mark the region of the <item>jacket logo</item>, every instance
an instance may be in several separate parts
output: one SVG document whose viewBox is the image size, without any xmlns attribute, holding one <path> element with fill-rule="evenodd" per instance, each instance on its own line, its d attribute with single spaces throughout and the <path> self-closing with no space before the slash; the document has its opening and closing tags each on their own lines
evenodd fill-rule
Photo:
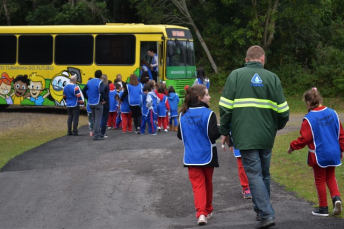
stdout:
<svg viewBox="0 0 344 229">
<path fill-rule="evenodd" d="M 251 80 L 251 86 L 263 87 L 264 86 L 263 83 L 262 79 L 260 77 L 257 73 L 255 73 Z"/>
</svg>

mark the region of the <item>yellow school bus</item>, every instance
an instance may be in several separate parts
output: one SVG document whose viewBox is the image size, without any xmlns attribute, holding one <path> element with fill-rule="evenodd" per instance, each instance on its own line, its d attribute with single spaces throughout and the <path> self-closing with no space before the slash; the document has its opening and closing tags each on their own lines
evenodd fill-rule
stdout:
<svg viewBox="0 0 344 229">
<path fill-rule="evenodd" d="M 185 85 L 192 85 L 195 78 L 195 63 L 193 39 L 188 28 L 170 25 L 119 24 L 109 23 L 105 25 L 92 25 L 28 26 L 0 26 L 0 70 L 1 74 L 0 83 L 0 105 L 29 105 L 38 106 L 47 105 L 66 106 L 62 96 L 64 86 L 69 83 L 70 76 L 76 74 L 78 83 L 82 89 L 89 79 L 94 77 L 94 72 L 99 69 L 114 83 L 117 73 L 122 75 L 122 80 L 126 81 L 129 76 L 134 73 L 139 76 L 141 59 L 145 59 L 151 64 L 151 58 L 147 53 L 148 48 L 153 48 L 157 51 L 158 59 L 158 81 L 165 81 L 167 86 L 173 85 L 178 94 L 183 98 Z"/>
</svg>

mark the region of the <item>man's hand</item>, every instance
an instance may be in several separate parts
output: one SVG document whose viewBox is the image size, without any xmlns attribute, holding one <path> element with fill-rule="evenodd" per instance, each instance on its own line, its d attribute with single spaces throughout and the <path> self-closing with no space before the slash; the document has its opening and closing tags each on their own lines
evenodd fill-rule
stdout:
<svg viewBox="0 0 344 229">
<path fill-rule="evenodd" d="M 222 149 L 225 151 L 226 151 L 225 146 L 226 142 L 228 146 L 229 144 L 229 136 L 222 136 L 221 145 Z"/>
<path fill-rule="evenodd" d="M 289 154 L 293 153 L 291 152 L 294 151 L 293 149 L 289 147 L 288 151 L 288 155 Z"/>
<path fill-rule="evenodd" d="M 107 101 L 102 101 L 103 106 L 106 102 Z"/>
</svg>

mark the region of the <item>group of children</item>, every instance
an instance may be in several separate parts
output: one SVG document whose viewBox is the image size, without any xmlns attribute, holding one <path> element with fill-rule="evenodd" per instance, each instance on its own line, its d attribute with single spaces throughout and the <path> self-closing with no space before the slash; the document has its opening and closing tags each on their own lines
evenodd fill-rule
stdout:
<svg viewBox="0 0 344 229">
<path fill-rule="evenodd" d="M 163 130 L 168 133 L 168 129 L 176 131 L 178 130 L 178 123 L 177 119 L 178 115 L 178 109 L 179 97 L 171 85 L 167 91 L 165 84 L 163 83 L 156 85 L 154 80 L 150 80 L 143 85 L 142 108 L 142 119 L 140 131 L 141 135 L 145 133 L 146 123 L 148 126 L 148 133 L 151 135 L 156 135 L 158 130 L 159 131 Z M 172 124 L 174 120 L 174 128 Z M 170 124 L 168 127 L 168 123 Z"/>
<path fill-rule="evenodd" d="M 168 132 L 168 129 L 177 131 L 178 127 L 178 109 L 179 97 L 171 85 L 167 91 L 164 81 L 163 83 L 156 84 L 154 80 L 147 80 L 142 86 L 142 102 L 141 107 L 142 119 L 141 123 L 140 134 L 144 134 L 147 124 L 149 128 L 147 132 L 151 135 L 156 135 L 158 131 Z M 108 129 L 117 129 L 122 128 L 122 133 L 131 132 L 132 130 L 132 115 L 127 96 L 122 102 L 120 99 L 124 91 L 127 90 L 126 83 L 117 81 L 117 78 L 113 84 L 110 80 L 109 83 L 109 100 L 110 106 L 108 122 L 107 123 Z M 89 126 L 90 134 L 92 137 L 92 132 L 93 128 L 91 111 L 88 105 L 87 107 L 87 111 L 89 119 Z"/>
</svg>

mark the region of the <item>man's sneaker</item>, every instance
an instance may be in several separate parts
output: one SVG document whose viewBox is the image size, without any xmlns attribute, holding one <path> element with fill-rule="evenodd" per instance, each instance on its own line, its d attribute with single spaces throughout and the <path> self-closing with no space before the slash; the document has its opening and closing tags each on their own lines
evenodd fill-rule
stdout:
<svg viewBox="0 0 344 229">
<path fill-rule="evenodd" d="M 155 132 L 150 134 L 148 135 L 157 135 L 157 133 Z"/>
<path fill-rule="evenodd" d="M 257 213 L 256 217 L 256 221 L 261 221 L 261 213 L 259 212 L 255 212 Z"/>
<path fill-rule="evenodd" d="M 198 225 L 203 225 L 207 224 L 207 217 L 206 219 L 205 215 L 200 215 L 197 222 Z"/>
<path fill-rule="evenodd" d="M 340 215 L 342 210 L 342 205 L 341 198 L 338 196 L 334 196 L 332 200 L 333 204 L 333 214 L 336 215 Z"/>
<path fill-rule="evenodd" d="M 255 228 L 255 229 L 266 228 L 273 226 L 275 226 L 274 218 L 272 217 L 268 217 L 270 218 L 259 220 L 261 221 L 256 221 Z"/>
<path fill-rule="evenodd" d="M 318 216 L 322 216 L 326 217 L 329 216 L 328 211 L 328 207 L 320 207 L 318 208 L 313 211 L 312 212 L 313 215 Z"/>
<path fill-rule="evenodd" d="M 251 193 L 249 189 L 244 189 L 246 190 L 242 192 L 244 200 L 245 199 L 252 199 L 252 197 Z"/>
<path fill-rule="evenodd" d="M 110 127 L 107 127 L 107 129 L 111 129 L 113 127 L 108 126 Z"/>
<path fill-rule="evenodd" d="M 108 138 L 108 135 L 106 134 L 103 135 L 104 138 Z"/>
<path fill-rule="evenodd" d="M 160 131 L 161 131 L 161 127 L 157 127 L 157 130 Z"/>
<path fill-rule="evenodd" d="M 208 221 L 211 217 L 212 219 L 213 214 L 214 213 L 211 213 L 207 215 L 206 218 Z"/>
<path fill-rule="evenodd" d="M 168 132 L 168 130 L 166 129 L 163 131 Z"/>
<path fill-rule="evenodd" d="M 104 136 L 100 136 L 93 138 L 93 140 L 104 140 L 105 139 Z"/>
</svg>

